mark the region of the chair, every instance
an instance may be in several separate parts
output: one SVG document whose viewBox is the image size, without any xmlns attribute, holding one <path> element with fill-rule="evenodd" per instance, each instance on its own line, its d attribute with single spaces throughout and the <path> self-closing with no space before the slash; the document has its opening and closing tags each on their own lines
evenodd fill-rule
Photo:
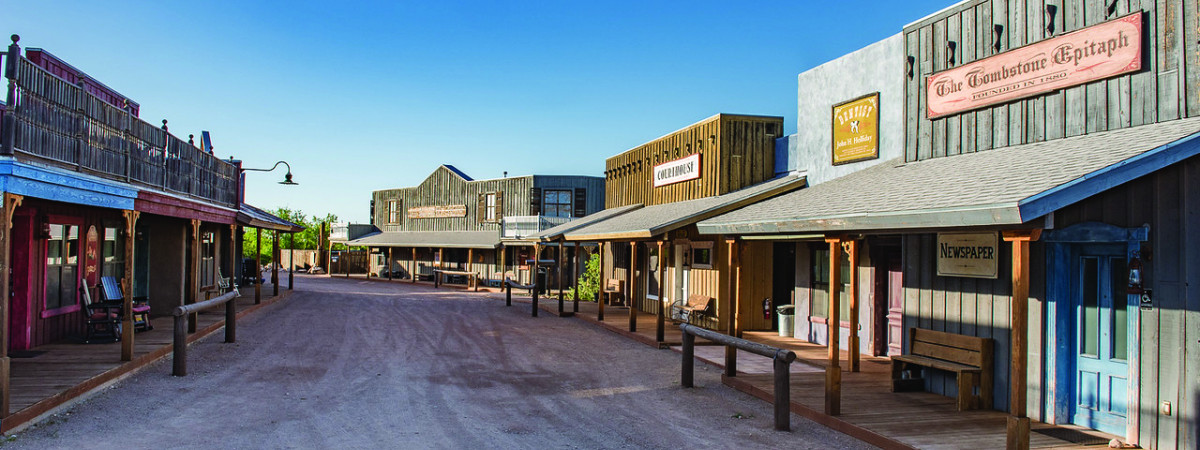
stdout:
<svg viewBox="0 0 1200 450">
<path fill-rule="evenodd" d="M 231 291 L 235 293 L 235 298 L 240 296 L 240 292 L 237 288 L 237 286 L 232 283 L 232 277 L 223 277 L 222 271 L 218 267 L 216 270 L 217 281 L 217 285 L 220 293 L 223 294 Z"/>
<path fill-rule="evenodd" d="M 114 342 L 120 340 L 121 332 L 121 326 L 120 307 L 114 304 L 103 302 L 93 299 L 85 279 L 80 284 L 84 305 L 85 327 L 85 343 L 102 342 L 95 339 L 103 337 L 103 342 Z"/>
<path fill-rule="evenodd" d="M 147 301 L 139 299 L 134 299 L 132 310 L 135 330 L 142 331 L 153 329 L 149 316 L 151 308 Z M 120 284 L 115 277 L 109 276 L 101 277 L 104 294 L 106 301 L 123 301 L 124 297 Z"/>
</svg>

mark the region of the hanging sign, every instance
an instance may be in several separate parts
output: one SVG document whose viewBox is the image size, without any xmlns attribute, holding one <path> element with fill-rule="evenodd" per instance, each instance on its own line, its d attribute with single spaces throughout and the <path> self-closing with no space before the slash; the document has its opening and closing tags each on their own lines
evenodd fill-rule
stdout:
<svg viewBox="0 0 1200 450">
<path fill-rule="evenodd" d="M 878 158 L 879 154 L 878 136 L 879 132 L 878 110 L 879 92 L 836 105 L 832 109 L 832 164 L 836 165 Z"/>
<path fill-rule="evenodd" d="M 944 276 L 983 278 L 996 279 L 998 275 L 999 238 L 997 232 L 986 232 L 982 233 L 937 233 L 937 275 Z"/>
<path fill-rule="evenodd" d="M 89 285 L 94 285 L 98 283 L 99 271 L 99 262 L 100 258 L 99 251 L 99 235 L 96 227 L 94 225 L 89 227 L 86 233 L 86 239 L 84 255 L 84 278 Z"/>
<path fill-rule="evenodd" d="M 408 218 L 446 218 L 465 217 L 467 210 L 466 205 L 438 205 L 436 206 L 428 206 L 408 208 L 407 213 Z"/>
<path fill-rule="evenodd" d="M 1026 97 L 1140 70 L 1142 62 L 1142 45 L 1143 12 L 1139 12 L 1032 44 L 930 75 L 926 80 L 927 117 L 934 118 Z"/>
<path fill-rule="evenodd" d="M 656 165 L 653 169 L 653 186 L 658 187 L 700 178 L 700 154 L 696 153 L 686 157 Z"/>
</svg>

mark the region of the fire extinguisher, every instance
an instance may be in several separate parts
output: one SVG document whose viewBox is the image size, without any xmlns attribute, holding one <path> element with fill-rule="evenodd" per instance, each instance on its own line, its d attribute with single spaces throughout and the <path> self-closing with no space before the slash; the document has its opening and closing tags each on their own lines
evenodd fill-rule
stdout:
<svg viewBox="0 0 1200 450">
<path fill-rule="evenodd" d="M 769 297 L 764 299 L 762 302 L 762 308 L 764 319 L 771 320 L 772 308 L 772 304 Z"/>
</svg>

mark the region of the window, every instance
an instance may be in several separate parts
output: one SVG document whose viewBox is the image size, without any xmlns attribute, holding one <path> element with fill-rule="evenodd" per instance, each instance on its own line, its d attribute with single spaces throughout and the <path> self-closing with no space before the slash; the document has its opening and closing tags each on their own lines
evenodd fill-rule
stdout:
<svg viewBox="0 0 1200 450">
<path fill-rule="evenodd" d="M 111 276 L 119 279 L 125 277 L 124 270 L 125 244 L 124 240 L 120 235 L 120 229 L 115 227 L 104 227 L 104 239 L 102 245 L 102 265 L 101 272 L 102 276 Z"/>
<path fill-rule="evenodd" d="M 48 312 L 77 305 L 79 248 L 79 227 L 75 225 L 55 224 L 49 224 L 50 236 L 46 243 L 46 273 L 45 296 L 45 311 Z"/>
<path fill-rule="evenodd" d="M 399 224 L 401 219 L 401 211 L 400 200 L 389 200 L 388 202 L 387 215 L 387 224 Z"/>
<path fill-rule="evenodd" d="M 691 252 L 691 267 L 698 269 L 712 269 L 713 259 L 713 242 L 708 241 L 706 242 L 691 242 L 692 251 Z"/>
<path fill-rule="evenodd" d="M 497 220 L 496 215 L 496 193 L 487 193 L 485 196 L 485 218 L 484 218 L 486 222 L 494 222 Z"/>
<path fill-rule="evenodd" d="M 215 236 L 213 232 L 210 231 L 206 232 L 202 232 L 200 244 L 201 251 L 200 270 L 200 277 L 199 281 L 201 286 L 211 286 L 216 284 L 215 279 L 215 272 L 216 268 L 215 263 Z"/>
<path fill-rule="evenodd" d="M 544 190 L 542 215 L 549 217 L 571 217 L 572 211 L 572 190 Z"/>
<path fill-rule="evenodd" d="M 830 269 L 829 265 L 830 259 L 829 249 L 817 249 L 812 251 L 812 268 L 811 281 L 812 309 L 811 316 L 819 318 L 828 318 Z M 844 251 L 839 250 L 842 254 L 840 260 L 840 271 L 839 312 L 840 320 L 849 321 L 849 273 L 850 269 L 848 258 Z"/>
</svg>

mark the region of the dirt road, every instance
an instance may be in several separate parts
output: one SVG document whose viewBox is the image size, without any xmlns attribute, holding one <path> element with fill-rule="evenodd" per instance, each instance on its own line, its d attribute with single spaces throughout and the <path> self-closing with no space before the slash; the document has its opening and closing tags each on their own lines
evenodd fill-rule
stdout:
<svg viewBox="0 0 1200 450">
<path fill-rule="evenodd" d="M 695 390 L 679 388 L 679 354 L 653 349 L 574 319 L 528 317 L 528 306 L 510 308 L 481 294 L 417 286 L 317 277 L 297 277 L 295 293 L 239 323 L 238 344 L 223 344 L 220 332 L 191 347 L 188 377 L 171 377 L 169 358 L 151 366 L 100 395 L 10 439 L 4 447 L 15 448 L 617 448 L 869 448 L 864 444 L 793 415 L 793 433 L 773 431 L 771 405 L 720 385 L 718 369 L 699 363 Z"/>
</svg>

